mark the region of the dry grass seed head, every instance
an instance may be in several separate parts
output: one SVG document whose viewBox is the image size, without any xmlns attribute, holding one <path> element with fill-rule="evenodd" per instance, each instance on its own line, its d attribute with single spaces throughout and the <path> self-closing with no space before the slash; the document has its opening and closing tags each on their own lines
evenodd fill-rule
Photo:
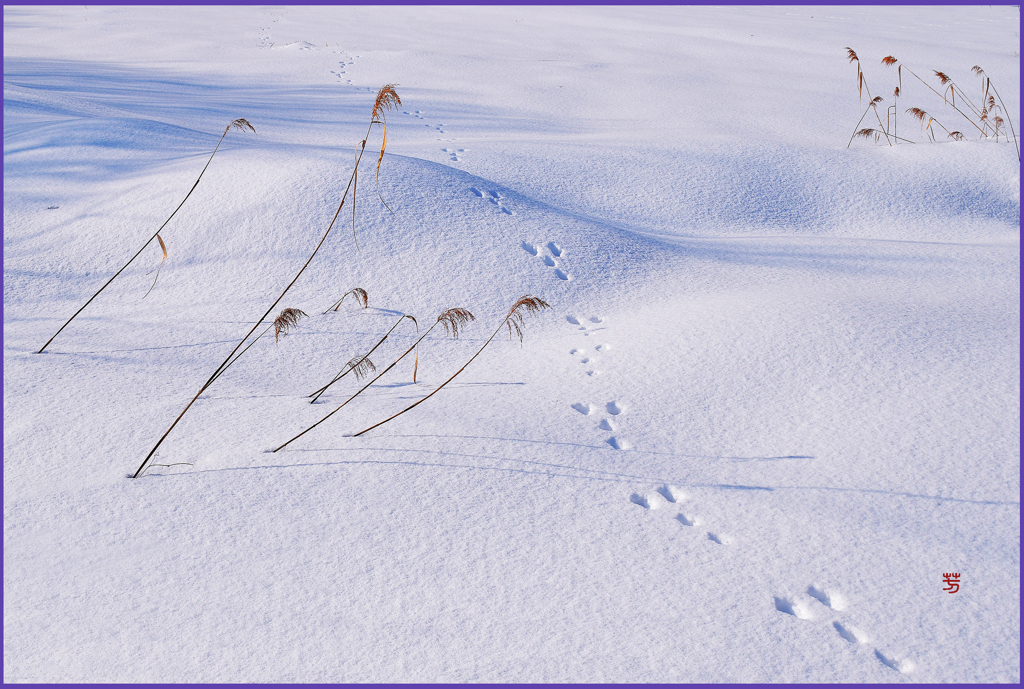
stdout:
<svg viewBox="0 0 1024 689">
<path fill-rule="evenodd" d="M 949 134 L 949 137 L 956 141 L 961 141 L 964 137 L 962 133 L 958 131 L 954 131 Z"/>
<path fill-rule="evenodd" d="M 974 74 L 979 76 L 985 73 L 984 72 L 984 71 L 980 66 L 976 65 L 971 68 L 971 70 Z"/>
<path fill-rule="evenodd" d="M 347 364 L 358 380 L 361 380 L 371 372 L 376 372 L 376 367 L 368 357 L 364 356 L 355 356 Z"/>
<path fill-rule="evenodd" d="M 368 294 L 363 288 L 357 287 L 344 294 L 343 299 L 350 294 L 353 295 L 357 302 L 362 302 L 363 308 L 368 308 Z"/>
<path fill-rule="evenodd" d="M 384 119 L 384 112 L 393 109 L 397 109 L 401 104 L 400 98 L 395 90 L 396 84 L 386 84 L 378 91 L 371 117 L 371 120 Z"/>
<path fill-rule="evenodd" d="M 910 114 L 917 119 L 922 122 L 923 122 L 926 117 L 928 117 L 927 113 L 919 108 L 915 107 L 906 110 L 906 113 Z"/>
<path fill-rule="evenodd" d="M 859 63 L 859 58 L 853 49 L 849 47 L 846 47 L 849 62 L 853 62 L 858 61 Z"/>
<path fill-rule="evenodd" d="M 883 58 L 881 63 L 886 66 L 890 66 L 897 63 L 899 61 L 895 57 L 890 55 Z"/>
<path fill-rule="evenodd" d="M 524 312 L 528 315 L 535 314 L 546 308 L 551 308 L 548 303 L 537 297 L 524 295 L 513 305 L 508 314 L 505 321 L 509 331 L 509 336 L 511 340 L 513 328 L 521 343 L 523 339 L 521 327 L 524 325 Z"/>
<path fill-rule="evenodd" d="M 894 92 L 894 96 L 898 98 L 900 95 L 900 89 L 899 87 L 895 87 Z"/>
<path fill-rule="evenodd" d="M 935 75 L 939 78 L 942 85 L 944 85 L 952 81 L 950 77 L 942 72 L 938 71 L 934 71 Z"/>
<path fill-rule="evenodd" d="M 468 310 L 461 308 L 452 308 L 445 311 L 438 317 L 437 321 L 443 325 L 447 334 L 451 335 L 454 339 L 458 339 L 460 326 L 464 328 L 465 324 L 471 321 L 475 321 L 475 317 Z"/>
<path fill-rule="evenodd" d="M 232 121 L 229 125 L 229 129 L 232 127 L 244 132 L 246 128 L 252 132 L 252 133 L 256 133 L 256 131 L 252 125 L 244 118 L 239 118 Z"/>
<path fill-rule="evenodd" d="M 273 322 L 275 334 L 275 342 L 278 342 L 280 334 L 287 334 L 288 330 L 297 327 L 298 322 L 301 317 L 305 317 L 308 315 L 299 309 L 289 308 L 285 308 Z"/>
</svg>

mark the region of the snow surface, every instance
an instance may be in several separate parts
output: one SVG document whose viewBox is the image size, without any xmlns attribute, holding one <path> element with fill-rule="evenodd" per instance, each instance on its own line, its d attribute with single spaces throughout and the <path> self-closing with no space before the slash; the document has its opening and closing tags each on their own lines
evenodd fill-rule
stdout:
<svg viewBox="0 0 1024 689">
<path fill-rule="evenodd" d="M 925 79 L 943 69 L 970 94 L 981 92 L 974 64 L 991 76 L 1019 133 L 1019 8 L 1002 6 L 873 8 L 89 7 L 4 7 L 4 682 L 614 681 L 619 682 L 1019 682 L 1019 163 L 1012 142 L 928 142 L 902 107 L 920 106 L 951 126 L 956 113 L 905 73 L 899 128 L 916 145 L 847 141 L 864 109 L 845 47 L 857 50 L 872 93 L 889 96 L 898 75 L 879 61 L 891 53 Z M 199 399 L 159 449 L 156 466 L 141 480 L 127 479 L 218 364 L 301 267 L 335 213 L 379 86 L 396 82 L 403 107 L 391 113 L 379 187 L 394 216 L 377 200 L 373 177 L 380 131 L 372 133 L 358 188 L 356 251 L 348 203 L 324 247 L 281 304 L 310 314 L 277 344 L 264 337 Z M 306 397 L 407 312 L 424 326 L 455 305 L 477 316 L 457 342 L 435 329 L 420 351 L 418 385 L 406 360 L 331 419 L 275 455 L 269 451 L 335 408 L 357 388 L 347 377 L 311 406 Z M 158 228 L 192 185 L 226 123 L 245 117 L 258 133 L 230 132 L 193 195 L 162 233 L 170 254 L 147 298 L 161 252 L 154 243 L 40 355 L 33 353 Z M 526 321 L 522 346 L 501 334 L 456 380 L 418 408 L 359 438 L 350 435 L 428 394 L 466 362 L 523 293 L 542 297 L 554 308 Z M 372 357 L 380 369 L 411 343 L 416 331 L 404 324 Z M 365 287 L 371 306 L 321 314 L 349 288 Z M 944 592 L 946 572 L 961 573 L 959 593 Z"/>
</svg>

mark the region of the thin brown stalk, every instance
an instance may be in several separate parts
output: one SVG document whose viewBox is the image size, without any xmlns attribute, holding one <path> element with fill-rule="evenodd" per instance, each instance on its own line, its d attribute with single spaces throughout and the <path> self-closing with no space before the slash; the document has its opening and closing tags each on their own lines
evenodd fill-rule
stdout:
<svg viewBox="0 0 1024 689">
<path fill-rule="evenodd" d="M 297 327 L 297 323 L 300 317 L 307 315 L 299 309 L 288 308 L 283 310 L 275 320 L 268 325 L 266 329 L 220 369 L 209 382 L 207 387 L 211 384 L 218 378 L 246 352 L 250 348 L 272 328 L 275 330 L 275 342 L 282 331 L 286 332 L 288 328 Z"/>
<path fill-rule="evenodd" d="M 322 394 L 331 386 L 354 369 L 346 365 L 331 381 L 321 388 L 307 396 L 313 398 L 309 404 L 315 403 Z M 364 358 L 367 357 L 376 350 L 403 321 L 407 318 L 411 320 L 416 324 L 416 319 L 409 315 L 403 314 L 398 320 L 369 351 Z"/>
<path fill-rule="evenodd" d="M 453 339 L 458 339 L 459 327 L 476 318 L 467 310 L 460 308 L 451 308 L 442 313 L 431 327 L 421 336 L 400 356 L 385 369 L 340 405 L 314 424 L 272 451 L 277 452 L 289 444 L 325 421 L 336 413 L 389 371 L 411 352 L 418 347 L 421 341 L 426 338 L 438 324 L 442 324 Z"/>
<path fill-rule="evenodd" d="M 110 278 L 105 282 L 95 294 L 86 301 L 36 353 L 41 354 L 52 341 L 110 284 L 132 263 L 159 234 L 181 208 L 198 185 L 201 179 L 229 130 L 233 127 L 243 131 L 247 128 L 255 134 L 255 130 L 249 122 L 242 117 L 233 121 L 226 127 L 213 152 L 193 185 L 184 198 L 165 221 L 131 258 Z"/>
<path fill-rule="evenodd" d="M 364 138 L 359 157 L 356 162 L 356 166 L 347 185 L 341 201 L 327 229 L 309 257 L 294 277 L 247 334 L 240 341 L 204 384 L 160 438 L 143 461 L 133 478 L 137 478 L 154 455 L 160 446 L 184 415 L 219 375 L 225 366 L 231 362 L 232 357 L 284 297 L 315 257 L 330 233 L 339 215 L 351 189 L 356 171 L 364 149 L 366 138 Z M 373 125 L 372 117 L 367 133 L 368 137 Z"/>
<path fill-rule="evenodd" d="M 161 269 L 168 255 L 166 245 L 158 233 L 156 238 L 157 238 L 163 254 L 161 260 L 156 269 L 156 275 L 153 283 L 142 299 L 145 299 L 155 286 L 157 282 Z"/>
<path fill-rule="evenodd" d="M 514 328 L 522 344 L 522 330 L 524 311 L 526 315 L 535 314 L 551 306 L 538 297 L 524 295 L 512 307 L 502 323 L 478 351 L 453 375 L 429 394 L 396 414 L 354 435 L 355 438 L 388 422 L 421 404 L 438 392 L 463 371 L 487 346 L 500 331 L 504 327 L 508 327 L 510 339 Z"/>
<path fill-rule="evenodd" d="M 848 143 L 848 149 L 850 146 L 854 138 L 859 135 L 859 132 L 865 130 L 859 130 L 860 125 L 869 110 L 876 107 L 878 103 L 882 101 L 881 95 L 871 100 L 868 106 L 860 118 Z"/>
</svg>

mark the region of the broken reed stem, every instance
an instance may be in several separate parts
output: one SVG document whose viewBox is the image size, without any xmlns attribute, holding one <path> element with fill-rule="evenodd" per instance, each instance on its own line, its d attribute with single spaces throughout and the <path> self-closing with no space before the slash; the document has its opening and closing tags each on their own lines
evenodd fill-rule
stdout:
<svg viewBox="0 0 1024 689">
<path fill-rule="evenodd" d="M 361 143 L 359 155 L 356 159 L 356 167 L 353 171 L 337 210 L 324 234 L 312 253 L 296 275 L 253 327 L 240 341 L 199 390 L 153 447 L 133 476 L 137 478 L 154 455 L 159 447 L 184 415 L 195 402 L 212 383 L 229 363 L 235 353 L 284 297 L 312 261 L 329 235 L 340 213 L 352 186 L 368 138 L 374 124 L 378 122 L 376 118 L 377 113 L 382 103 L 382 97 L 389 88 L 395 100 L 399 100 L 394 92 L 392 85 L 388 85 L 379 90 L 370 124 L 366 135 Z M 389 101 L 384 99 L 384 107 L 389 107 Z"/>
<path fill-rule="evenodd" d="M 521 325 L 522 321 L 522 315 L 519 311 L 520 307 L 524 307 L 530 314 L 545 308 L 550 308 L 549 304 L 538 298 L 527 295 L 518 300 L 496 330 L 478 351 L 453 375 L 428 395 L 388 418 L 352 436 L 357 437 L 386 423 L 414 408 L 428 399 L 438 392 L 462 372 L 474 360 L 478 357 L 503 327 L 507 327 L 511 338 L 513 326 L 522 341 Z"/>
<path fill-rule="evenodd" d="M 184 198 L 159 228 L 128 261 L 124 266 L 120 269 L 81 307 L 67 321 L 43 346 L 36 354 L 41 354 L 64 328 L 76 317 L 115 279 L 138 257 L 159 234 L 184 204 L 197 186 L 229 130 L 234 126 L 243 131 L 243 124 L 255 133 L 254 129 L 243 117 L 231 122 L 225 129 L 213 152 L 191 188 Z M 164 254 L 166 258 L 166 248 Z"/>
<path fill-rule="evenodd" d="M 415 323 L 415 319 L 413 317 L 403 314 L 398 320 L 371 349 L 367 354 L 360 358 L 360 362 L 353 366 L 346 365 L 328 384 L 306 397 L 313 397 L 311 404 L 315 403 L 320 396 L 331 386 L 350 372 L 358 367 L 361 362 L 369 357 L 389 336 L 402 322 L 404 319 L 409 318 Z"/>
<path fill-rule="evenodd" d="M 855 126 L 853 134 L 852 134 L 847 148 L 849 148 L 853 140 L 857 134 L 859 130 L 858 128 L 870 109 L 875 105 L 874 101 L 871 101 L 858 122 Z"/>
</svg>

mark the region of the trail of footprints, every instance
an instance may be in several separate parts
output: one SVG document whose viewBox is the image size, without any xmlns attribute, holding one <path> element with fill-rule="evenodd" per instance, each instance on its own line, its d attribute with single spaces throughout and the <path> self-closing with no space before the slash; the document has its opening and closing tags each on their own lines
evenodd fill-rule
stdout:
<svg viewBox="0 0 1024 689">
<path fill-rule="evenodd" d="M 630 450 L 633 444 L 618 434 L 623 421 L 622 417 L 627 410 L 627 405 L 616 399 L 599 405 L 589 402 L 575 402 L 571 406 L 574 410 L 587 417 L 596 416 L 602 417 L 596 427 L 601 431 L 615 434 L 606 438 L 605 442 L 615 450 Z M 568 353 L 584 367 L 585 374 L 590 377 L 599 376 L 603 373 L 596 366 L 613 348 L 605 342 L 593 345 L 587 344 L 573 349 Z M 604 318 L 599 316 L 584 318 L 569 314 L 566 318 L 568 323 L 577 327 L 582 337 L 589 337 L 606 329 Z M 548 247 L 559 248 L 551 243 Z"/>
<path fill-rule="evenodd" d="M 869 633 L 849 619 L 844 613 L 849 607 L 846 597 L 834 589 L 816 584 L 811 584 L 804 593 L 788 596 L 773 596 L 774 606 L 777 611 L 805 621 L 815 622 L 822 619 L 824 613 L 824 620 L 837 635 L 850 644 L 870 644 L 873 640 Z M 630 497 L 631 502 L 647 510 L 656 510 L 676 507 L 679 511 L 674 518 L 681 526 L 692 528 L 705 526 L 702 517 L 681 504 L 689 498 L 681 489 L 671 485 L 665 485 L 658 488 L 652 493 L 644 495 L 633 493 Z M 903 674 L 911 672 L 916 667 L 912 660 L 875 648 L 873 653 L 876 659 L 888 668 Z M 707 540 L 719 545 L 729 545 L 734 543 L 734 538 L 720 531 L 706 531 Z M 577 410 L 583 412 L 583 408 L 573 405 Z"/>
<path fill-rule="evenodd" d="M 482 190 L 472 186 L 468 189 L 477 198 L 485 200 L 495 205 L 499 211 L 509 215 L 514 215 L 513 211 L 508 208 L 504 205 L 504 197 L 500 192 L 493 190 Z M 457 155 L 457 150 L 454 155 Z M 442 149 L 447 151 L 448 149 Z"/>
<path fill-rule="evenodd" d="M 527 241 L 523 241 L 521 245 L 524 251 L 533 256 L 538 257 L 545 266 L 553 269 L 553 273 L 556 278 L 565 281 L 570 281 L 574 278 L 564 268 L 565 252 L 560 245 L 552 241 L 542 246 Z M 577 321 L 572 321 L 573 317 L 569 317 L 571 322 L 580 323 Z"/>
</svg>

